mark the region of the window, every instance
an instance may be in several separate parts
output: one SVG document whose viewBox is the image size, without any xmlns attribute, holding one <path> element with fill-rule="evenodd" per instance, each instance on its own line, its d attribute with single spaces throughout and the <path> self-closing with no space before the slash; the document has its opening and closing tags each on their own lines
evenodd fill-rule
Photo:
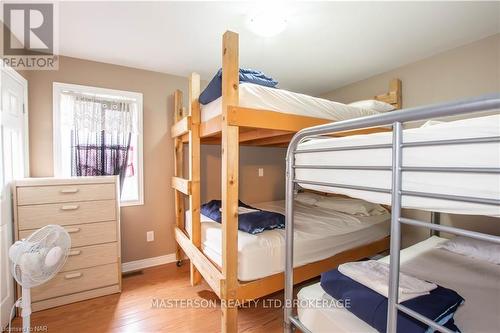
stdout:
<svg viewBox="0 0 500 333">
<path fill-rule="evenodd" d="M 54 175 L 58 177 L 113 175 L 119 175 L 121 186 L 121 206 L 143 205 L 143 140 L 142 117 L 143 112 L 142 97 L 140 93 L 61 83 L 53 83 L 53 123 Z"/>
</svg>

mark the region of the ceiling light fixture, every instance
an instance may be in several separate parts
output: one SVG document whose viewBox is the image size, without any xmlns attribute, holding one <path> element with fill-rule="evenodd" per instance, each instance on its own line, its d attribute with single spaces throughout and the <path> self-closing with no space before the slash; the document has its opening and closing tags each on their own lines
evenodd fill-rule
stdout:
<svg viewBox="0 0 500 333">
<path fill-rule="evenodd" d="M 282 13 L 278 8 L 268 8 L 259 11 L 251 15 L 249 15 L 247 23 L 249 29 L 256 34 L 263 37 L 272 37 L 277 35 L 284 31 L 287 25 L 287 21 L 285 17 Z"/>
</svg>

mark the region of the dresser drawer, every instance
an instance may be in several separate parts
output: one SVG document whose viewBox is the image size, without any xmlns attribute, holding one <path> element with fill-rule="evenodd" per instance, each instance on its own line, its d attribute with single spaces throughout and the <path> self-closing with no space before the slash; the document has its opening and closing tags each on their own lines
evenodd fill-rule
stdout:
<svg viewBox="0 0 500 333">
<path fill-rule="evenodd" d="M 26 187 L 17 187 L 17 204 L 20 205 L 43 204 L 65 202 L 104 200 L 113 200 L 116 196 L 116 188 L 114 183 L 108 183 L 104 184 L 87 184 L 83 185 L 79 184 L 71 185 L 46 186 Z"/>
<path fill-rule="evenodd" d="M 18 206 L 18 224 L 20 230 L 33 229 L 40 228 L 48 224 L 71 225 L 85 223 L 116 220 L 116 204 L 114 200 L 104 200 L 102 201 L 91 201 L 72 203 L 47 204 L 23 206 Z"/>
<path fill-rule="evenodd" d="M 119 283 L 118 264 L 116 263 L 65 272 L 58 273 L 55 277 L 45 284 L 32 289 L 32 300 L 35 302 L 41 300 L 60 296 L 84 291 L 106 286 L 114 285 Z"/>
<path fill-rule="evenodd" d="M 107 264 L 116 263 L 118 259 L 118 242 L 102 244 L 73 248 L 70 251 L 69 256 L 67 261 L 61 270 L 63 272 Z"/>
<path fill-rule="evenodd" d="M 90 245 L 114 242 L 118 240 L 117 229 L 117 221 L 107 221 L 109 222 L 104 222 L 67 226 L 65 228 L 71 236 L 72 248 Z M 19 239 L 25 238 L 32 234 L 35 230 L 24 230 L 19 232 Z"/>
</svg>

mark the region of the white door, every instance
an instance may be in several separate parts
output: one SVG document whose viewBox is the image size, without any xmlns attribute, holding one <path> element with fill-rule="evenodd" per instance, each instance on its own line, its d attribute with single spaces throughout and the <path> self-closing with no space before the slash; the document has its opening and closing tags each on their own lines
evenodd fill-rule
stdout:
<svg viewBox="0 0 500 333">
<path fill-rule="evenodd" d="M 11 192 L 11 184 L 12 180 L 27 176 L 27 110 L 25 111 L 26 103 L 27 81 L 9 68 L 3 68 L 0 75 L 0 88 L 1 92 L 0 103 L 0 215 L 0 299 L 1 321 L 0 330 L 8 324 L 11 307 L 14 303 L 14 284 L 9 271 L 8 249 L 12 243 L 13 232 Z"/>
</svg>

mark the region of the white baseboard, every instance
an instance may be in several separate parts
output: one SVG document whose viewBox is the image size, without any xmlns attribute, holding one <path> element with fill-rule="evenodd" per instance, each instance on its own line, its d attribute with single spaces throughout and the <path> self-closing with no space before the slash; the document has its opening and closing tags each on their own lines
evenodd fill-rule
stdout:
<svg viewBox="0 0 500 333">
<path fill-rule="evenodd" d="M 133 261 L 122 263 L 122 273 L 134 271 L 146 268 L 176 262 L 176 257 L 175 253 L 165 255 L 156 257 L 149 258 Z"/>
</svg>

